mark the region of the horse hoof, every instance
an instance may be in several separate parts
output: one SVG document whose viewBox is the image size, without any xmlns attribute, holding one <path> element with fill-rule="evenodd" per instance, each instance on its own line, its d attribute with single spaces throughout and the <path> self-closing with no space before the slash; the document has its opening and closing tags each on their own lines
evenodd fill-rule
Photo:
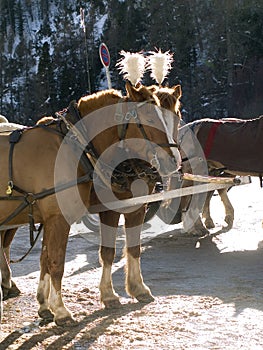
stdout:
<svg viewBox="0 0 263 350">
<path fill-rule="evenodd" d="M 76 326 L 78 323 L 70 316 L 68 316 L 60 319 L 56 319 L 55 321 L 56 325 L 61 327 Z"/>
<path fill-rule="evenodd" d="M 211 229 L 215 228 L 214 222 L 211 220 L 206 220 L 205 223 L 205 225 L 207 229 Z"/>
<path fill-rule="evenodd" d="M 46 309 L 45 310 L 39 311 L 38 314 L 41 318 L 47 321 L 53 321 L 54 317 L 53 313 L 50 310 Z"/>
<path fill-rule="evenodd" d="M 137 296 L 136 295 L 136 299 L 141 303 L 145 303 L 146 304 L 150 303 L 154 301 L 154 297 L 150 294 L 146 293 L 142 294 L 141 294 Z"/>
<path fill-rule="evenodd" d="M 225 218 L 225 222 L 226 222 L 229 229 L 233 227 L 233 217 L 229 216 L 226 216 Z"/>
<path fill-rule="evenodd" d="M 16 286 L 12 286 L 11 289 L 9 289 L 3 288 L 3 300 L 8 300 L 6 299 L 14 298 L 20 295 L 21 293 L 21 292 Z"/>
<path fill-rule="evenodd" d="M 103 301 L 104 305 L 106 309 L 110 309 L 119 308 L 121 305 L 120 301 L 117 299 L 112 299 L 114 300 L 109 300 Z"/>
<path fill-rule="evenodd" d="M 201 237 L 205 236 L 209 234 L 209 230 L 204 227 L 199 227 L 192 229 L 187 232 L 191 235 L 195 237 Z"/>
</svg>

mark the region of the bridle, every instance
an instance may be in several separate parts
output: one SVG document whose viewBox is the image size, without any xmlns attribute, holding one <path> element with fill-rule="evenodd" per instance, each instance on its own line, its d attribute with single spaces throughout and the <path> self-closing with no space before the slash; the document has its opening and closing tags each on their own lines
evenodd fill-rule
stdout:
<svg viewBox="0 0 263 350">
<path fill-rule="evenodd" d="M 141 122 L 137 111 L 138 109 L 146 104 L 151 102 L 151 100 L 149 100 L 137 103 L 135 107 L 133 101 L 133 108 L 129 108 L 127 112 L 125 113 L 123 112 L 122 107 L 124 101 L 122 98 L 117 105 L 117 109 L 115 115 L 115 120 L 119 123 L 118 128 L 118 134 L 120 141 L 124 140 L 126 135 L 127 129 L 130 121 L 133 119 L 141 132 L 144 139 L 148 141 L 150 141 L 144 128 L 142 123 Z M 178 148 L 178 144 L 174 141 L 173 143 L 158 143 L 155 145 L 162 147 L 174 147 Z M 154 105 L 155 108 L 159 108 L 158 106 Z M 157 114 L 159 118 L 159 113 L 157 113 Z"/>
<path fill-rule="evenodd" d="M 121 98 L 117 105 L 115 116 L 115 119 L 118 124 L 118 136 L 122 145 L 124 143 L 129 123 L 133 120 L 140 131 L 142 135 L 144 140 L 146 140 L 148 144 L 152 151 L 153 157 L 150 164 L 158 170 L 160 169 L 160 165 L 158 160 L 156 148 L 159 147 L 174 147 L 178 149 L 178 145 L 175 141 L 171 142 L 163 143 L 157 143 L 153 144 L 149 138 L 141 121 L 138 113 L 138 109 L 148 103 L 152 103 L 152 100 L 148 100 L 141 102 L 135 104 L 135 103 L 130 102 L 128 106 L 128 110 L 125 114 L 123 111 L 123 104 L 124 100 Z M 160 120 L 164 123 L 160 114 L 162 113 L 161 110 L 156 110 L 157 115 Z M 156 109 L 160 108 L 154 104 L 154 108 Z"/>
</svg>

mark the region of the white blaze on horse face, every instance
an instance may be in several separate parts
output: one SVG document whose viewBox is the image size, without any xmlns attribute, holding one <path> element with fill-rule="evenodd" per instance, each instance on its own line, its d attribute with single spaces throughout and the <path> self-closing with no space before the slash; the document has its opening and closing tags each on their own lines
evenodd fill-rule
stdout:
<svg viewBox="0 0 263 350">
<path fill-rule="evenodd" d="M 155 106 L 156 111 L 159 118 L 163 126 L 167 136 L 168 140 L 169 143 L 174 144 L 175 142 L 174 137 L 173 139 L 175 123 L 174 122 L 174 114 L 171 112 L 167 110 L 168 111 L 163 111 L 157 106 Z M 176 161 L 177 165 L 175 172 L 179 169 L 181 162 L 181 157 L 177 147 L 170 147 L 171 151 Z"/>
</svg>

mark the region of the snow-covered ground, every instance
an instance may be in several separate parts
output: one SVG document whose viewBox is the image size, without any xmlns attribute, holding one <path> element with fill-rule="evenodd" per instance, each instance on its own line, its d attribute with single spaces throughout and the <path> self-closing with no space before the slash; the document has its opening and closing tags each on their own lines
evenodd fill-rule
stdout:
<svg viewBox="0 0 263 350">
<path fill-rule="evenodd" d="M 258 245 L 263 239 L 261 200 L 263 191 L 260 187 L 258 179 L 253 178 L 251 184 L 240 186 L 230 189 L 229 196 L 235 209 L 235 218 L 233 228 L 225 233 L 221 230 L 224 223 L 224 211 L 218 195 L 212 198 L 212 216 L 216 225 L 211 236 L 200 240 L 200 248 L 195 249 L 198 238 L 183 233 L 182 225 L 167 226 L 156 217 L 145 225 L 143 233 L 143 253 L 141 259 L 142 270 L 145 282 L 151 289 L 156 301 L 146 305 L 137 302 L 125 293 L 123 268 L 125 260 L 122 256 L 122 248 L 124 244 L 124 235 L 120 228 L 118 235 L 116 259 L 113 268 L 113 280 L 116 291 L 120 296 L 122 307 L 112 310 L 104 310 L 99 300 L 99 285 L 101 269 L 98 259 L 99 234 L 90 231 L 81 223 L 72 226 L 68 244 L 63 289 L 64 300 L 78 322 L 77 326 L 70 329 L 55 326 L 53 322 L 42 326 L 37 314 L 38 305 L 35 297 L 39 275 L 40 240 L 27 258 L 22 262 L 13 266 L 14 279 L 22 293 L 19 297 L 5 301 L 0 336 L 0 349 L 68 349 L 79 350 L 134 349 L 205 350 L 262 349 L 263 323 L 262 295 L 263 285 L 262 271 L 263 267 L 262 250 Z M 23 254 L 29 241 L 28 233 L 25 229 L 18 232 L 12 247 L 12 257 L 19 257 Z"/>
<path fill-rule="evenodd" d="M 263 209 L 262 205 L 263 195 L 263 188 L 260 187 L 260 183 L 258 178 L 252 176 L 252 184 L 244 185 L 234 187 L 228 192 L 231 202 L 235 210 L 235 217 L 233 227 L 229 232 L 222 233 L 216 239 L 217 245 L 221 252 L 249 250 L 256 250 L 258 247 L 258 243 L 263 240 L 263 229 L 262 225 L 263 217 Z M 212 200 L 211 207 L 212 216 L 217 227 L 210 233 L 216 232 L 224 222 L 224 210 L 219 196 L 214 196 Z"/>
</svg>

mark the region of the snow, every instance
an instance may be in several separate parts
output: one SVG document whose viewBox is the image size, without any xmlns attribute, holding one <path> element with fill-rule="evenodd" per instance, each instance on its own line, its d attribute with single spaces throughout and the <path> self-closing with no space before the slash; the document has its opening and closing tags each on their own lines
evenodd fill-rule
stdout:
<svg viewBox="0 0 263 350">
<path fill-rule="evenodd" d="M 229 191 L 229 198 L 235 210 L 235 216 L 233 228 L 229 231 L 222 234 L 215 239 L 218 247 L 222 253 L 233 251 L 256 250 L 260 241 L 263 241 L 263 233 L 262 222 L 263 218 L 262 207 L 262 200 L 263 190 L 260 186 L 258 178 L 252 176 L 252 183 L 247 185 L 238 186 L 233 188 Z M 218 196 L 212 199 L 212 207 L 211 209 L 212 217 L 218 225 L 224 221 L 224 214 L 223 207 Z M 218 227 L 212 231 L 213 232 L 218 230 Z"/>
<path fill-rule="evenodd" d="M 101 36 L 103 33 L 104 26 L 106 21 L 108 17 L 108 15 L 106 14 L 104 15 L 103 15 L 97 18 L 97 21 L 95 25 L 94 24 L 94 28 L 95 40 L 99 40 Z"/>
</svg>

